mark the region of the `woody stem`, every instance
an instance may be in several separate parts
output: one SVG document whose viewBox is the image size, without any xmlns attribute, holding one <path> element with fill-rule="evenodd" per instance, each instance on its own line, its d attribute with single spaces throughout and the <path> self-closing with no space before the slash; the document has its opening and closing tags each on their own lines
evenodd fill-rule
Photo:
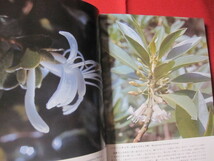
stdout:
<svg viewBox="0 0 214 161">
<path fill-rule="evenodd" d="M 134 143 L 139 142 L 145 133 L 148 129 L 149 124 L 150 124 L 153 112 L 153 108 L 152 108 L 154 104 L 154 100 L 155 90 L 154 92 L 155 86 L 155 81 L 154 70 L 156 66 L 156 64 L 153 58 L 153 61 L 151 61 L 150 75 L 149 78 L 150 79 L 148 85 L 148 104 L 146 112 L 146 118 L 143 125 L 141 129 L 139 130 L 137 135 L 133 141 Z"/>
<path fill-rule="evenodd" d="M 149 109 L 148 107 L 147 113 L 148 111 L 146 119 L 141 129 L 139 130 L 137 135 L 133 141 L 133 143 L 139 142 L 147 130 L 150 123 L 153 111 L 151 107 Z"/>
</svg>

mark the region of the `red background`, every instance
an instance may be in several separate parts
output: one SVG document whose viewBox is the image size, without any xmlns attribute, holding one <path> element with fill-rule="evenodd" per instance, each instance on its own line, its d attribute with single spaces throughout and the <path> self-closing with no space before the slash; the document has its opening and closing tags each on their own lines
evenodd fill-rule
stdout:
<svg viewBox="0 0 214 161">
<path fill-rule="evenodd" d="M 128 13 L 132 14 L 155 15 L 169 16 L 190 17 L 194 17 L 203 18 L 205 22 L 208 41 L 209 55 L 210 53 L 212 72 L 214 75 L 214 0 L 83 0 L 85 1 L 96 6 L 99 10 L 100 13 Z"/>
</svg>

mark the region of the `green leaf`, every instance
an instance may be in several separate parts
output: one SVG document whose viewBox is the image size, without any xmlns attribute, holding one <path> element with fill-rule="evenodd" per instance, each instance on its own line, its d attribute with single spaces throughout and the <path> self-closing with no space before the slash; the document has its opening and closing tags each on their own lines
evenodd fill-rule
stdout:
<svg viewBox="0 0 214 161">
<path fill-rule="evenodd" d="M 146 47 L 143 42 L 140 36 L 130 27 L 126 24 L 124 23 L 120 23 L 122 22 L 117 21 L 117 25 L 118 23 L 119 28 L 124 35 L 130 38 L 135 41 L 139 44 L 144 48 L 146 48 Z"/>
<path fill-rule="evenodd" d="M 114 122 L 119 122 L 124 120 L 128 118 L 127 117 L 131 114 L 125 113 L 120 113 L 116 116 L 114 116 Z"/>
<path fill-rule="evenodd" d="M 17 87 L 18 86 L 18 82 L 16 78 L 16 73 L 15 72 L 13 73 L 9 73 L 6 78 L 3 84 L 3 89 L 6 90 L 10 90 Z"/>
<path fill-rule="evenodd" d="M 109 42 L 109 47 L 110 55 L 114 57 L 114 58 L 118 60 L 125 65 L 129 66 L 130 67 L 135 70 L 138 70 L 137 66 L 133 59 L 122 49 L 116 45 L 111 42 Z"/>
<path fill-rule="evenodd" d="M 194 95 L 193 101 L 195 104 L 198 110 L 198 119 L 201 123 L 203 127 L 203 130 L 205 130 L 208 122 L 209 115 L 209 111 L 208 111 L 206 103 L 204 98 L 201 92 L 199 90 L 197 93 L 196 91 L 195 97 Z M 203 132 L 204 134 L 204 131 Z"/>
<path fill-rule="evenodd" d="M 126 127 L 130 124 L 131 121 L 129 120 L 126 121 L 121 123 L 116 123 L 115 125 L 115 129 L 120 129 Z"/>
<path fill-rule="evenodd" d="M 112 72 L 118 75 L 123 78 L 127 78 L 138 79 L 138 78 L 133 69 L 127 66 L 123 65 L 119 66 L 118 66 L 111 68 L 111 72 Z"/>
<path fill-rule="evenodd" d="M 176 20 L 171 26 L 171 32 L 173 32 L 177 30 L 183 26 L 185 22 L 184 21 Z"/>
<path fill-rule="evenodd" d="M 164 76 L 168 74 L 172 69 L 172 68 L 174 65 L 175 64 L 174 61 L 171 61 L 167 63 L 164 63 L 156 67 L 154 71 L 155 79 L 159 79 Z"/>
<path fill-rule="evenodd" d="M 140 57 L 143 63 L 148 66 L 150 62 L 150 60 L 148 52 L 138 43 L 132 39 L 128 37 L 126 37 L 126 38 L 130 45 L 135 51 L 136 52 L 135 54 L 139 57 Z"/>
<path fill-rule="evenodd" d="M 195 96 L 196 92 L 197 91 L 191 90 L 180 90 L 173 92 L 177 94 L 185 95 L 191 98 L 191 99 Z M 212 96 L 210 94 L 202 93 L 203 97 L 206 99 Z"/>
<path fill-rule="evenodd" d="M 181 83 L 195 83 L 202 82 L 211 81 L 210 75 L 205 73 L 193 72 L 195 73 L 186 73 L 179 76 L 173 79 L 172 82 Z"/>
<path fill-rule="evenodd" d="M 175 61 L 175 64 L 172 70 L 173 70 L 173 71 L 178 69 L 182 67 L 186 67 L 185 66 L 193 64 L 207 60 L 208 60 L 208 57 L 206 56 L 199 56 L 193 55 L 189 55 L 187 56 L 183 56 L 178 58 L 172 61 Z"/>
<path fill-rule="evenodd" d="M 10 53 L 13 53 L 13 61 L 11 65 L 12 66 L 10 66 L 5 70 L 10 73 L 11 73 L 16 71 L 20 69 L 20 66 L 19 65 L 23 56 L 23 55 L 22 51 L 18 50 L 11 50 Z"/>
<path fill-rule="evenodd" d="M 214 118 L 212 117 L 214 117 L 212 112 L 210 110 L 209 114 L 208 125 L 207 123 L 206 132 L 205 130 L 204 136 L 212 136 L 214 133 Z"/>
<path fill-rule="evenodd" d="M 131 19 L 133 23 L 132 23 L 135 28 L 137 33 L 140 37 L 142 39 L 143 45 L 146 49 L 147 46 L 147 41 L 145 37 L 145 34 L 143 32 L 143 24 L 142 26 L 141 22 L 137 21 L 134 17 L 135 16 L 131 16 Z M 148 17 L 147 15 L 146 17 Z"/>
<path fill-rule="evenodd" d="M 122 100 L 120 99 L 118 99 L 114 105 L 113 108 L 113 114 L 115 115 L 120 112 L 120 107 L 122 103 Z"/>
<path fill-rule="evenodd" d="M 149 54 L 146 49 L 146 47 L 138 33 L 135 32 L 132 28 L 125 24 L 120 22 L 117 22 L 118 25 L 121 31 L 125 37 L 126 39 L 129 43 L 131 47 L 135 50 L 137 55 L 141 58 L 144 63 L 144 64 L 148 65 L 149 63 Z"/>
<path fill-rule="evenodd" d="M 156 50 L 155 37 L 153 37 L 152 41 L 150 43 L 148 48 L 149 48 L 151 55 L 155 55 L 156 54 Z"/>
<path fill-rule="evenodd" d="M 187 96 L 186 95 L 174 94 L 164 94 L 160 96 L 168 103 L 166 104 L 169 104 L 172 108 L 176 108 L 177 106 L 177 105 L 184 109 L 191 117 L 192 120 L 197 120 L 197 109 L 195 105 L 191 99 Z"/>
<path fill-rule="evenodd" d="M 48 62 L 57 63 L 57 62 L 54 58 L 49 52 L 44 50 L 40 50 L 39 53 L 41 56 L 41 60 L 44 61 Z"/>
<path fill-rule="evenodd" d="M 40 64 L 41 58 L 41 56 L 38 52 L 30 50 L 31 49 L 26 49 L 26 50 L 23 57 L 22 56 L 21 62 L 19 66 L 22 68 L 27 69 L 35 68 L 36 67 Z"/>
<path fill-rule="evenodd" d="M 142 25 L 140 26 L 148 25 L 149 21 L 153 19 L 152 18 L 155 16 L 141 15 L 140 16 L 141 20 L 140 24 Z"/>
<path fill-rule="evenodd" d="M 190 38 L 176 45 L 174 45 L 176 46 L 172 48 L 168 54 L 166 59 L 172 59 L 181 55 L 182 54 L 184 54 L 194 47 L 201 39 L 201 37 L 192 37 L 194 38 Z"/>
<path fill-rule="evenodd" d="M 157 29 L 158 29 L 154 36 L 155 38 L 156 47 L 156 51 L 159 51 L 161 44 L 161 43 L 163 40 L 165 35 L 165 31 L 163 26 L 158 26 Z"/>
<path fill-rule="evenodd" d="M 0 62 L 0 89 L 9 90 L 15 87 L 16 87 L 17 83 L 18 82 L 13 79 L 14 74 L 13 74 L 6 72 L 6 69 L 12 65 L 13 61 L 13 59 L 14 57 L 12 52 L 8 52 L 6 53 L 0 53 L 1 57 Z"/>
<path fill-rule="evenodd" d="M 183 138 L 198 137 L 200 136 L 199 132 L 198 123 L 196 120 L 192 120 L 189 114 L 182 108 L 178 106 L 177 105 L 175 112 L 177 128 L 178 128 L 180 134 Z"/>
<path fill-rule="evenodd" d="M 183 33 L 187 30 L 185 29 L 180 29 L 176 31 L 172 33 L 171 33 L 165 37 L 161 44 L 159 52 L 159 59 L 161 59 L 166 53 L 167 55 L 167 53 L 175 42 L 176 39 L 183 34 L 185 34 Z"/>
</svg>

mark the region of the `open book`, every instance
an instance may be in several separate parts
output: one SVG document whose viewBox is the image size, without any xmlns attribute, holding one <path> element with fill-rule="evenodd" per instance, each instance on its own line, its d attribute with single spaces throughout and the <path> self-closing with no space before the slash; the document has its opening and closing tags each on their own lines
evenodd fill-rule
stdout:
<svg viewBox="0 0 214 161">
<path fill-rule="evenodd" d="M 214 114 L 210 69 L 207 45 L 203 20 L 195 18 L 152 16 L 120 14 L 107 14 L 99 15 L 97 9 L 89 4 L 79 1 L 59 0 L 38 0 L 32 1 L 0 0 L 0 161 L 49 161 L 58 160 L 67 161 L 71 160 L 86 161 L 170 161 L 212 161 L 214 157 L 212 150 L 214 146 Z"/>
</svg>

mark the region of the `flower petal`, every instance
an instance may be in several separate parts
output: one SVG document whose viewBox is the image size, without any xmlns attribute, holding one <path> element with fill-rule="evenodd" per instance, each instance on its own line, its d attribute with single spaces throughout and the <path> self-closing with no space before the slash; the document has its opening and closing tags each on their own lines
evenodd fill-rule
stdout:
<svg viewBox="0 0 214 161">
<path fill-rule="evenodd" d="M 155 121 L 159 122 L 169 119 L 170 115 L 171 114 L 169 114 L 164 110 L 160 109 L 159 105 L 157 104 L 156 103 L 153 107 L 153 109 L 152 120 Z"/>
<path fill-rule="evenodd" d="M 80 70 L 75 70 L 75 75 L 77 76 L 78 80 L 78 93 L 80 97 L 83 97 L 85 95 L 86 91 L 86 84 L 83 76 Z"/>
<path fill-rule="evenodd" d="M 61 64 L 56 64 L 48 62 L 42 61 L 41 60 L 40 64 L 50 71 L 50 72 L 59 77 L 61 77 L 63 68 L 63 65 Z"/>
<path fill-rule="evenodd" d="M 77 70 L 74 70 L 74 73 L 78 80 L 78 98 L 76 102 L 74 104 L 65 106 L 63 108 L 63 114 L 66 115 L 73 113 L 78 107 L 82 101 L 84 97 L 86 90 L 86 86 L 85 81 L 80 70 L 79 69 L 75 69 Z"/>
<path fill-rule="evenodd" d="M 74 99 L 77 93 L 78 89 L 78 80 L 75 74 L 75 71 L 73 70 L 68 73 L 65 73 L 63 74 L 65 78 L 64 82 L 61 82 L 65 85 L 64 86 L 60 88 L 65 88 L 66 92 L 65 93 L 61 93 L 63 94 L 63 98 L 58 105 L 58 107 L 63 106 L 65 106 L 71 103 Z"/>
<path fill-rule="evenodd" d="M 73 35 L 68 32 L 62 31 L 60 31 L 59 34 L 63 35 L 68 41 L 70 48 L 70 53 L 68 59 L 69 62 L 73 62 L 74 58 L 77 56 L 78 50 L 77 42 Z"/>
<path fill-rule="evenodd" d="M 67 85 L 66 81 L 67 82 L 66 78 L 67 80 L 67 76 L 66 73 L 62 71 L 62 76 L 60 80 L 59 84 L 56 90 L 47 103 L 46 106 L 47 109 L 50 109 L 60 104 L 64 97 L 64 94 L 66 94 L 67 90 L 66 91 Z"/>
<path fill-rule="evenodd" d="M 26 113 L 30 122 L 34 128 L 41 132 L 46 133 L 50 132 L 49 131 L 49 127 L 48 126 L 43 120 L 38 113 L 34 102 L 35 96 L 35 69 L 30 69 L 28 74 L 27 83 L 27 90 L 25 96 L 25 105 Z"/>
<path fill-rule="evenodd" d="M 130 113 L 131 111 L 131 115 L 127 118 L 128 120 L 130 119 L 133 121 L 131 122 L 138 123 L 136 122 L 140 121 L 144 122 L 146 118 L 145 114 L 144 113 L 146 110 L 148 106 L 147 107 L 147 102 L 145 102 L 135 111 L 134 112 L 133 107 L 130 106 L 129 111 Z"/>
<path fill-rule="evenodd" d="M 69 105 L 63 107 L 63 114 L 66 115 L 73 113 L 79 106 L 83 99 L 83 97 L 79 97 L 77 101 L 76 100 L 75 104 Z"/>
</svg>

